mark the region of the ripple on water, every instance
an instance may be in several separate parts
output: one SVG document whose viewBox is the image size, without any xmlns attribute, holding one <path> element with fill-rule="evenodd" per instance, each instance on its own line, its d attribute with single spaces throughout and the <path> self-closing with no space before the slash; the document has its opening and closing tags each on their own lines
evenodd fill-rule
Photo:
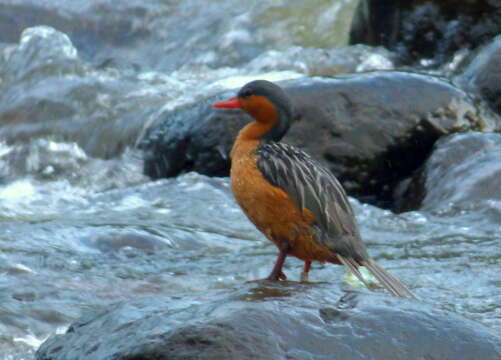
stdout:
<svg viewBox="0 0 501 360">
<path fill-rule="evenodd" d="M 5 216 L 5 207 L 1 208 L 6 231 L 0 236 L 1 271 L 2 306 L 14 314 L 22 314 L 23 329 L 31 329 L 29 333 L 7 327 L 17 338 L 25 338 L 31 334 L 40 340 L 57 326 L 65 326 L 83 313 L 115 301 L 126 300 L 154 293 L 175 296 L 182 294 L 188 299 L 240 285 L 246 280 L 266 276 L 274 261 L 276 249 L 258 233 L 239 210 L 232 197 L 227 178 L 211 178 L 191 173 L 174 179 L 162 180 L 96 193 L 70 184 L 45 183 L 43 192 L 36 182 L 27 179 L 25 185 L 42 199 L 42 204 L 23 203 L 27 209 L 17 205 L 14 209 L 25 216 L 31 215 L 31 221 Z M 370 253 L 390 271 L 403 280 L 424 301 L 452 310 L 495 327 L 500 327 L 498 301 L 499 277 L 496 258 L 499 236 L 471 223 L 467 226 L 457 226 L 453 218 L 444 218 L 417 212 L 398 215 L 352 200 L 364 237 L 367 241 Z M 314 264 L 310 279 L 315 282 L 343 282 L 344 271 L 341 267 L 327 264 Z M 295 259 L 288 259 L 284 270 L 292 281 L 299 279 L 302 263 Z"/>
<path fill-rule="evenodd" d="M 175 179 L 152 181 L 143 176 L 141 157 L 124 147 L 151 123 L 167 111 L 239 86 L 254 78 L 266 78 L 273 81 L 300 77 L 304 74 L 327 72 L 345 66 L 346 48 L 341 54 L 329 53 L 311 64 L 301 54 L 323 55 L 326 49 L 289 48 L 285 51 L 273 50 L 240 67 L 210 68 L 214 53 L 207 53 L 206 62 L 186 64 L 169 75 L 152 71 L 131 75 L 116 69 L 89 69 L 74 53 L 74 48 L 67 35 L 39 27 L 37 32 L 27 32 L 13 53 L 32 52 L 36 57 L 11 57 L 12 77 L 2 84 L 7 92 L 22 88 L 24 96 L 17 104 L 22 115 L 30 119 L 33 133 L 14 123 L 2 128 L 26 136 L 30 139 L 15 145 L 0 144 L 0 356 L 13 351 L 31 356 L 34 348 L 50 333 L 63 328 L 87 311 L 96 311 L 107 304 L 159 293 L 172 304 L 173 311 L 200 303 L 231 288 L 239 288 L 245 280 L 267 276 L 274 261 L 276 250 L 245 218 L 231 196 L 228 179 L 209 178 L 198 174 L 186 174 Z M 351 200 L 371 254 L 389 270 L 404 281 L 423 301 L 452 310 L 496 328 L 501 328 L 499 253 L 500 201 L 488 200 L 457 212 L 447 210 L 441 213 L 410 212 L 399 215 Z M 365 56 L 365 62 L 350 61 L 361 69 L 392 66 L 390 56 L 367 49 L 352 49 L 354 56 Z M 345 271 L 340 267 L 327 264 L 314 264 L 311 276 L 313 282 L 342 282 Z M 230 31 L 222 52 L 230 53 L 247 36 L 235 28 Z M 55 73 L 61 75 L 49 90 L 46 85 L 47 69 L 43 65 L 47 55 L 53 54 Z M 288 259 L 284 269 L 291 281 L 299 280 L 302 263 L 295 259 Z M 252 295 L 255 300 L 276 296 L 293 296 L 295 292 L 258 290 Z M 330 26 L 335 4 L 325 2 L 328 11 L 319 26 Z M 46 138 L 47 127 L 73 141 L 64 142 Z M 268 29 L 263 35 L 270 38 L 287 29 L 288 21 L 279 28 Z M 45 40 L 55 41 L 52 53 L 43 51 Z M 276 12 L 263 19 L 276 25 Z M 331 40 L 306 37 L 316 47 L 318 41 Z M 51 108 L 50 117 L 38 104 Z M 26 69 L 34 70 L 24 83 Z M 310 28 L 299 37 L 319 30 Z M 92 157 L 98 155 L 114 159 L 105 160 Z M 243 16 L 235 24 L 247 21 Z M 58 59 L 71 66 L 56 63 Z"/>
</svg>

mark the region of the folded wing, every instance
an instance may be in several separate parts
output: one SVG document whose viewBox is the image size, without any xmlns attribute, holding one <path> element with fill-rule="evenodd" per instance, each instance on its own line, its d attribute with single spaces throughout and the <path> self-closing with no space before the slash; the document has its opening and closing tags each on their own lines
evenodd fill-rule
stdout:
<svg viewBox="0 0 501 360">
<path fill-rule="evenodd" d="M 256 151 L 258 168 L 267 181 L 285 191 L 301 210 L 307 209 L 312 212 L 315 218 L 315 223 L 312 228 L 312 233 L 315 240 L 325 245 L 337 254 L 352 258 L 358 262 L 368 259 L 368 254 L 360 237 L 351 206 L 341 185 L 331 172 L 304 152 L 286 143 L 262 143 Z"/>
</svg>

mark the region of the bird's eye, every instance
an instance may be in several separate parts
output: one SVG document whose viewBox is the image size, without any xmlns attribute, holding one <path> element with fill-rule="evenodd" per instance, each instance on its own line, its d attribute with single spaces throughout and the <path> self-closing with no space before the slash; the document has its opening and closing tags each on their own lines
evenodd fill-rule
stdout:
<svg viewBox="0 0 501 360">
<path fill-rule="evenodd" d="M 250 90 L 243 90 L 239 95 L 239 97 L 244 98 L 248 97 L 252 95 Z"/>
</svg>

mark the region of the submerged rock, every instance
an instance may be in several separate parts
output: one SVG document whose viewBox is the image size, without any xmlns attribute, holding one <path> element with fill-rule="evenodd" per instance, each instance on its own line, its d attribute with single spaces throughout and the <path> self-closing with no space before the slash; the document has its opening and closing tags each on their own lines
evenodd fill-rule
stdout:
<svg viewBox="0 0 501 360">
<path fill-rule="evenodd" d="M 74 323 L 65 334 L 52 336 L 37 351 L 37 360 L 132 359 L 286 359 L 333 359 L 360 360 L 364 359 L 385 360 L 395 359 L 496 360 L 501 354 L 501 338 L 485 326 L 445 310 L 437 309 L 423 303 L 369 293 L 344 293 L 331 285 L 282 283 L 277 285 L 264 283 L 247 286 L 228 295 L 210 294 L 196 305 L 185 300 L 168 300 L 161 296 L 113 305 L 96 314 L 90 314 Z"/>
<path fill-rule="evenodd" d="M 411 176 L 413 172 L 423 164 L 436 140 L 442 136 L 458 131 L 475 130 L 491 131 L 501 129 L 501 119 L 488 116 L 474 104 L 467 94 L 444 80 L 431 76 L 392 71 L 382 71 L 347 75 L 330 79 L 310 78 L 281 82 L 296 106 L 297 119 L 283 141 L 296 145 L 327 165 L 340 180 L 350 194 L 370 203 L 391 207 L 393 200 L 393 190 L 398 183 Z M 211 108 L 211 103 L 225 97 L 234 96 L 234 90 L 195 105 L 186 106 L 168 114 L 151 128 L 142 145 L 148 152 L 145 161 L 145 173 L 153 178 L 175 176 L 181 172 L 194 170 L 204 174 L 223 176 L 228 175 L 230 163 L 229 152 L 235 137 L 240 128 L 251 119 L 240 110 L 218 111 Z"/>
<path fill-rule="evenodd" d="M 499 185 L 499 179 L 501 179 L 501 134 L 490 134 L 474 132 L 463 134 L 457 134 L 446 137 L 437 142 L 431 155 L 421 171 L 417 172 L 405 195 L 419 201 L 412 208 L 418 207 L 426 211 L 432 211 L 444 213 L 456 213 L 462 210 L 486 209 L 491 208 L 485 203 L 494 202 L 501 202 L 501 189 Z M 403 203 L 411 203 L 409 200 Z"/>
<path fill-rule="evenodd" d="M 362 43 L 378 46 L 384 46 L 397 53 L 402 62 L 408 64 L 420 63 L 425 66 L 428 62 L 434 65 L 442 64 L 450 59 L 457 50 L 467 48 L 472 49 L 488 41 L 501 32 L 501 2 L 494 0 L 460 1 L 426 0 L 400 1 L 386 1 L 382 2 L 362 0 L 359 4 L 351 29 L 350 44 Z"/>
</svg>

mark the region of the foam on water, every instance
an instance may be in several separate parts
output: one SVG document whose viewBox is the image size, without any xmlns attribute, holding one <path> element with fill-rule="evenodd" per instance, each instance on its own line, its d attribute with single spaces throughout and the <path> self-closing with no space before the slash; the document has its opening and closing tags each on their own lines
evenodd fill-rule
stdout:
<svg viewBox="0 0 501 360">
<path fill-rule="evenodd" d="M 73 186 L 64 180 L 47 183 L 43 183 L 33 179 L 25 178 L 6 185 L 0 188 L 0 217 L 9 218 L 17 218 L 46 219 L 61 213 L 61 209 L 68 208 L 68 204 L 73 204 L 74 207 L 84 207 L 88 204 L 84 197 L 86 190 Z"/>
<path fill-rule="evenodd" d="M 152 181 L 142 175 L 142 158 L 129 149 L 152 123 L 176 108 L 203 101 L 224 91 L 236 89 L 255 79 L 278 81 L 300 78 L 306 75 L 330 76 L 343 72 L 393 68 L 391 56 L 373 49 L 349 47 L 334 52 L 335 33 L 347 35 L 331 25 L 351 19 L 336 2 L 323 2 L 308 28 L 305 19 L 287 12 L 263 11 L 264 33 L 252 22 L 257 18 L 244 13 L 224 20 L 217 46 L 210 46 L 173 71 L 164 72 L 139 64 L 140 70 L 110 66 L 97 68 L 81 59 L 67 35 L 45 26 L 25 30 L 18 45 L 7 47 L 2 56 L 6 66 L 0 69 L 2 91 L 16 101 L 15 107 L 5 99 L 3 111 L 21 115 L 1 127 L 0 137 L 14 134 L 8 144 L 0 140 L 0 287 L 2 291 L 2 309 L 13 323 L 0 324 L 7 332 L 7 347 L 12 347 L 12 354 L 36 349 L 50 332 L 63 333 L 66 326 L 86 311 L 153 292 L 168 295 L 186 292 L 188 302 L 210 289 L 240 286 L 243 280 L 266 276 L 275 259 L 276 249 L 244 216 L 229 193 L 228 179 L 213 179 L 196 174 L 185 174 L 175 179 Z M 398 215 L 352 200 L 362 233 L 372 255 L 421 297 L 438 306 L 447 306 L 490 325 L 499 327 L 497 245 L 499 238 L 497 223 L 480 224 L 467 218 L 475 209 L 458 213 L 465 221 L 415 212 Z M 262 53 L 241 63 L 229 61 L 217 68 L 220 58 L 238 52 L 238 47 L 260 37 L 271 40 L 266 48 L 262 42 L 255 43 Z M 338 282 L 344 269 L 330 265 L 314 264 L 310 281 Z M 298 280 L 302 265 L 297 259 L 287 259 L 286 270 L 291 280 Z M 484 206 L 499 213 L 500 201 L 488 200 Z M 6 359 L 21 360 L 29 356 L 7 354 Z M 449 66 L 453 70 L 461 59 L 458 55 Z M 294 6 L 291 13 L 302 15 L 300 7 Z M 60 1 L 64 10 L 74 2 Z M 246 3 L 236 2 L 227 6 L 232 9 Z M 348 283 L 358 286 L 354 279 L 348 278 Z M 255 6 L 267 8 L 266 1 Z M 0 341 L 0 358 L 4 347 Z"/>
</svg>

